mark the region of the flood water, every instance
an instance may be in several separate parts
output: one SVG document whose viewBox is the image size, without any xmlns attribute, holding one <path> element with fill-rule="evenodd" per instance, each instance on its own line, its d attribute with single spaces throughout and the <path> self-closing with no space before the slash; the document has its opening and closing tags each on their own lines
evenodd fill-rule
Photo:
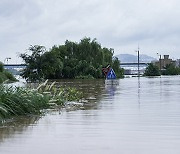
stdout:
<svg viewBox="0 0 180 154">
<path fill-rule="evenodd" d="M 90 80 L 60 81 L 59 85 L 64 85 L 75 86 L 84 92 L 89 101 L 79 108 L 69 108 L 58 111 L 49 112 L 45 116 L 29 118 L 21 118 L 9 124 L 0 127 L 0 154 L 71 154 L 75 153 L 80 154 L 180 154 L 180 76 L 174 76 L 176 77 L 142 78 L 126 78 L 119 81 L 119 86 L 105 86 L 103 80 Z"/>
</svg>

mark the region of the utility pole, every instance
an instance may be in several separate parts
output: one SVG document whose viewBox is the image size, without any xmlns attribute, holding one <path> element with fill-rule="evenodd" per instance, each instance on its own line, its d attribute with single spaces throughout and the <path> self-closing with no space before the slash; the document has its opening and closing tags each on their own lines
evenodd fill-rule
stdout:
<svg viewBox="0 0 180 154">
<path fill-rule="evenodd" d="M 157 53 L 158 56 L 159 54 L 159 68 L 161 74 L 161 66 L 162 68 L 161 59 L 161 54 Z"/>
<path fill-rule="evenodd" d="M 161 72 L 161 66 L 162 68 L 161 63 L 161 53 L 160 56 L 160 74 Z"/>
<path fill-rule="evenodd" d="M 138 57 L 140 56 L 139 53 L 139 44 L 138 47 L 138 52 L 137 50 L 138 58 L 138 77 L 140 77 L 140 74 L 139 63 L 140 58 Z"/>
</svg>

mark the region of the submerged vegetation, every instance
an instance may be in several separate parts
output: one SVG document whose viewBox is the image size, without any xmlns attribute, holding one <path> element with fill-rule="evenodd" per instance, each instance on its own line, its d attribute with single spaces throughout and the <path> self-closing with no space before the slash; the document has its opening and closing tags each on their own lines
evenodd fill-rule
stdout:
<svg viewBox="0 0 180 154">
<path fill-rule="evenodd" d="M 53 46 L 48 52 L 44 46 L 35 45 L 30 47 L 28 51 L 31 53 L 24 53 L 19 56 L 23 59 L 27 66 L 21 73 L 22 77 L 29 81 L 34 81 L 46 79 L 51 79 L 72 78 L 70 79 L 79 78 L 103 78 L 102 68 L 108 65 L 112 66 L 118 78 L 123 77 L 123 69 L 120 68 L 120 63 L 118 59 L 113 57 L 114 49 L 102 48 L 101 45 L 95 39 L 91 40 L 90 38 L 83 38 L 79 43 L 66 40 L 64 45 Z"/>
<path fill-rule="evenodd" d="M 4 64 L 0 62 L 0 83 L 7 82 L 14 82 L 18 80 L 11 74 L 11 73 L 4 69 L 3 65 Z"/>
<path fill-rule="evenodd" d="M 61 107 L 63 106 L 65 102 L 70 101 L 79 101 L 82 97 L 82 93 L 78 91 L 74 88 L 56 88 L 55 83 L 53 83 L 50 85 L 42 83 L 37 89 L 30 89 L 19 87 L 11 87 L 3 85 L 0 85 L 0 122 L 4 120 L 5 119 L 10 118 L 14 116 L 29 115 L 41 114 L 42 113 L 42 109 Z"/>
</svg>

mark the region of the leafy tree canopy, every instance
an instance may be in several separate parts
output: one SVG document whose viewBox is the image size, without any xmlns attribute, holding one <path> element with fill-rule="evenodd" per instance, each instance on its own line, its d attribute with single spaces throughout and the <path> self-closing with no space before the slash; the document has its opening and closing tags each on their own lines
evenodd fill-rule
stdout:
<svg viewBox="0 0 180 154">
<path fill-rule="evenodd" d="M 144 75 L 145 76 L 160 76 L 160 72 L 158 67 L 152 63 L 150 63 L 146 69 Z"/>
<path fill-rule="evenodd" d="M 165 67 L 165 70 L 162 71 L 162 74 L 165 75 L 176 75 L 180 74 L 180 68 L 175 66 L 174 64 L 170 64 Z"/>
<path fill-rule="evenodd" d="M 79 43 L 66 40 L 64 45 L 54 46 L 48 51 L 46 50 L 44 46 L 34 45 L 36 46 L 31 46 L 28 50 L 31 54 L 24 53 L 19 56 L 24 60 L 27 65 L 27 67 L 23 70 L 22 75 L 25 78 L 30 81 L 40 80 L 50 78 L 48 79 L 71 78 L 77 78 L 81 77 L 86 78 L 86 77 L 97 78 L 103 78 L 102 69 L 106 65 L 110 64 L 115 71 L 118 77 L 123 77 L 123 69 L 120 68 L 120 63 L 117 58 L 113 58 L 114 49 L 102 48 L 101 45 L 95 39 L 91 40 L 92 39 L 84 37 Z"/>
</svg>

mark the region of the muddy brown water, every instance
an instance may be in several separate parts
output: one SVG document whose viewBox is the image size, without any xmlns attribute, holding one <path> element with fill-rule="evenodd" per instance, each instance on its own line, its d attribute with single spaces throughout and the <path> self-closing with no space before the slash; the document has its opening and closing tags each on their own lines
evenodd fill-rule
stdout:
<svg viewBox="0 0 180 154">
<path fill-rule="evenodd" d="M 80 104 L 73 108 L 65 108 L 59 111 L 51 111 L 40 117 L 22 117 L 6 124 L 0 126 L 0 154 L 56 154 L 70 154 L 74 153 L 81 154 L 159 154 L 180 154 L 180 76 L 169 77 L 165 76 L 160 78 L 126 78 L 119 81 L 119 85 L 115 86 L 105 86 L 103 80 L 61 80 L 57 82 L 61 86 L 71 86 L 76 87 L 84 92 L 87 100 L 84 105 Z"/>
</svg>

